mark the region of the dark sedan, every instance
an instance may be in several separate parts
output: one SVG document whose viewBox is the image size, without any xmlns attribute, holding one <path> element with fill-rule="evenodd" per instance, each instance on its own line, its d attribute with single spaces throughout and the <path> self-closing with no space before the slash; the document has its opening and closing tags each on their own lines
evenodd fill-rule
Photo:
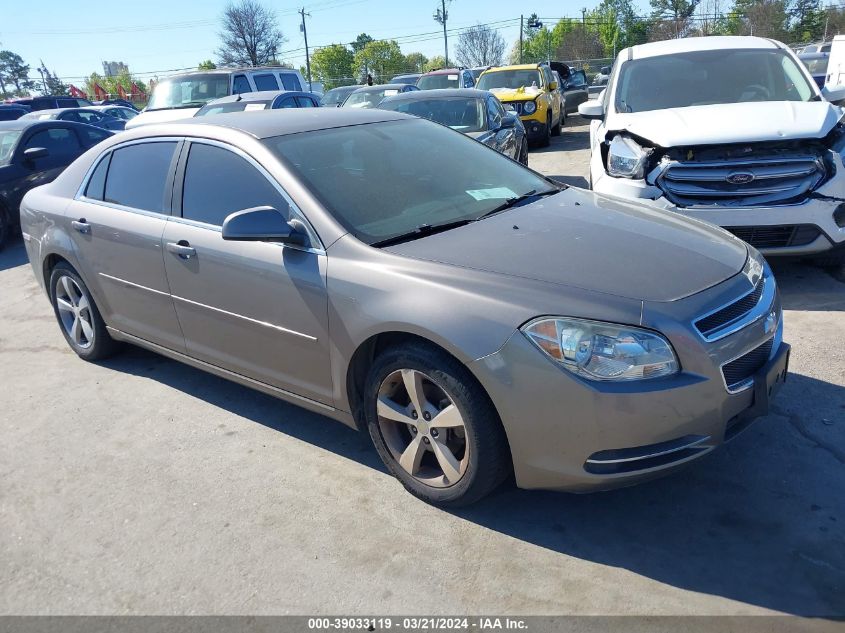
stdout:
<svg viewBox="0 0 845 633">
<path fill-rule="evenodd" d="M 384 98 L 404 93 L 418 91 L 416 86 L 404 84 L 379 84 L 381 85 L 365 86 L 360 87 L 349 95 L 340 107 L 365 108 L 376 108 Z"/>
<path fill-rule="evenodd" d="M 52 120 L 42 121 L 22 118 L 14 121 L 0 122 L 0 249 L 12 230 L 19 226 L 19 208 L 22 196 L 32 188 L 51 182 L 72 162 L 83 153 L 112 134 L 108 131 L 87 125 L 69 122 Z"/>
<path fill-rule="evenodd" d="M 257 91 L 259 92 L 241 93 L 220 98 L 209 102 L 193 115 L 197 117 L 215 114 L 271 109 L 302 108 L 309 108 L 320 107 L 319 99 L 314 93 L 297 91 Z"/>
<path fill-rule="evenodd" d="M 82 123 L 93 126 L 112 131 L 120 131 L 125 128 L 126 120 L 105 114 L 92 108 L 61 108 L 55 109 L 35 111 L 21 117 L 22 119 L 43 120 L 55 120 Z"/>
<path fill-rule="evenodd" d="M 439 89 L 435 90 L 418 91 L 387 97 L 379 104 L 379 108 L 418 116 L 441 124 L 463 133 L 527 166 L 528 156 L 528 148 L 525 130 L 518 116 L 505 110 L 497 98 L 491 92 L 473 89 Z"/>
<path fill-rule="evenodd" d="M 0 121 L 8 121 L 15 120 L 31 111 L 28 107 L 9 104 L 0 104 Z"/>
</svg>

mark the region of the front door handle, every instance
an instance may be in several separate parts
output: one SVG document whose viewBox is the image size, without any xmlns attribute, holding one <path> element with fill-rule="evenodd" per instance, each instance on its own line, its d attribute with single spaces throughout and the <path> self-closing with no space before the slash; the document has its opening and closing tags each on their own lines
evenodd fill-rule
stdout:
<svg viewBox="0 0 845 633">
<path fill-rule="evenodd" d="M 83 234 L 90 234 L 91 229 L 90 225 L 85 218 L 79 218 L 81 219 L 72 222 L 72 227 L 79 232 Z"/>
<path fill-rule="evenodd" d="M 173 253 L 184 259 L 187 259 L 196 255 L 196 250 L 192 247 L 189 244 L 186 240 L 181 240 L 177 243 L 169 242 L 165 244 L 168 251 Z"/>
</svg>

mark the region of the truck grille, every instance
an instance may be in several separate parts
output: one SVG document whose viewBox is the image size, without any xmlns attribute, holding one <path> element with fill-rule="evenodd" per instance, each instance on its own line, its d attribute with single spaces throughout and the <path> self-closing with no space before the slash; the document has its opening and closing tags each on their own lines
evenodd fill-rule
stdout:
<svg viewBox="0 0 845 633">
<path fill-rule="evenodd" d="M 677 161 L 668 164 L 658 178 L 657 183 L 670 201 L 681 207 L 742 207 L 787 204 L 800 200 L 824 179 L 826 172 L 824 162 L 819 156 L 806 155 L 786 157 L 738 159 L 711 162 Z"/>
<path fill-rule="evenodd" d="M 764 366 L 768 360 L 773 346 L 774 338 L 770 339 L 742 356 L 722 366 L 722 372 L 726 387 L 729 392 L 734 393 L 742 390 L 751 384 L 754 374 Z"/>
<path fill-rule="evenodd" d="M 815 225 L 777 225 L 769 226 L 723 227 L 739 238 L 757 248 L 773 248 L 808 245 L 817 239 L 821 232 Z"/>
<path fill-rule="evenodd" d="M 760 279 L 754 289 L 734 302 L 696 321 L 695 326 L 706 340 L 712 340 L 723 330 L 738 322 L 746 315 L 757 306 L 763 294 L 765 279 Z"/>
</svg>

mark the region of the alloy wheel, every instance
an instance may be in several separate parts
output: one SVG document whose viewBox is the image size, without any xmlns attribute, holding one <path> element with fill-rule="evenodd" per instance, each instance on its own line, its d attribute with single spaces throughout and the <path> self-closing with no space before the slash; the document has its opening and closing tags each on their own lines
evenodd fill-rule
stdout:
<svg viewBox="0 0 845 633">
<path fill-rule="evenodd" d="M 61 322 L 67 334 L 76 346 L 82 349 L 86 349 L 92 346 L 94 341 L 94 328 L 90 302 L 77 283 L 70 276 L 64 275 L 56 282 L 55 300 Z"/>
<path fill-rule="evenodd" d="M 421 483 L 438 488 L 444 488 L 456 484 L 465 474 L 469 461 L 470 447 L 463 418 L 452 398 L 429 376 L 421 371 L 410 369 L 401 369 L 393 372 L 384 379 L 378 391 L 377 412 L 379 429 L 388 449 L 401 468 Z"/>
</svg>

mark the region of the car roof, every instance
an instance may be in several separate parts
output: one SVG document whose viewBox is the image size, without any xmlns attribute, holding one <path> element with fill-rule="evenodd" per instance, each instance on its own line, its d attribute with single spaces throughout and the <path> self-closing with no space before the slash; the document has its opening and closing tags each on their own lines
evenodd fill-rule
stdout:
<svg viewBox="0 0 845 633">
<path fill-rule="evenodd" d="M 0 132 L 5 131 L 22 131 L 32 127 L 64 127 L 68 128 L 81 127 L 91 129 L 95 129 L 106 132 L 106 130 L 78 122 L 49 120 L 29 119 L 22 118 L 12 121 L 0 121 Z"/>
<path fill-rule="evenodd" d="M 76 108 L 57 108 L 40 110 L 36 110 L 29 113 L 37 116 L 48 115 L 52 115 L 57 116 L 67 111 L 80 112 L 86 112 L 96 111 L 96 106 Z"/>
<path fill-rule="evenodd" d="M 451 74 L 455 74 L 467 69 L 457 68 L 448 68 L 446 69 L 439 69 L 431 71 L 423 74 L 426 75 L 430 75 Z"/>
<path fill-rule="evenodd" d="M 247 101 L 272 101 L 278 97 L 287 95 L 298 96 L 307 96 L 315 98 L 317 97 L 311 93 L 300 91 L 277 90 L 275 91 L 257 91 L 225 96 L 209 102 L 205 105 Z"/>
<path fill-rule="evenodd" d="M 330 92 L 341 91 L 349 90 L 350 92 L 358 89 L 363 86 L 357 85 L 352 85 L 350 86 L 339 86 L 326 91 L 326 95 Z"/>
<path fill-rule="evenodd" d="M 108 104 L 88 106 L 81 108 L 66 108 L 62 110 L 89 110 L 101 111 L 107 109 L 123 109 L 136 111 L 122 104 L 112 104 Z"/>
<path fill-rule="evenodd" d="M 826 59 L 830 57 L 830 52 L 813 52 L 811 53 L 803 53 L 798 55 L 799 60 L 805 60 Z"/>
<path fill-rule="evenodd" d="M 679 53 L 718 50 L 757 49 L 769 49 L 773 50 L 783 48 L 780 44 L 770 39 L 748 36 L 712 36 L 708 37 L 696 37 L 676 39 L 637 45 L 621 52 L 620 57 L 628 56 L 629 59 L 637 59 Z"/>
<path fill-rule="evenodd" d="M 429 100 L 439 98 L 444 99 L 461 97 L 466 98 L 485 98 L 493 94 L 489 91 L 470 88 L 448 88 L 444 89 L 418 90 L 411 91 L 389 96 L 384 99 L 392 102 L 399 101 Z"/>
<path fill-rule="evenodd" d="M 196 75 L 220 74 L 221 75 L 239 73 L 263 71 L 268 72 L 275 72 L 298 73 L 295 69 L 280 67 L 282 66 L 260 66 L 258 67 L 220 68 L 205 70 L 199 70 L 171 75 L 163 78 L 159 81 L 168 81 L 174 79 L 179 79 Z"/>
<path fill-rule="evenodd" d="M 398 90 L 397 84 L 391 84 L 380 84 L 369 86 L 370 85 L 359 86 L 354 92 L 365 92 L 369 91 L 376 92 L 389 89 L 390 90 Z"/>
<path fill-rule="evenodd" d="M 514 64 L 510 65 L 494 66 L 489 68 L 484 72 L 493 72 L 503 70 L 534 70 L 538 69 L 541 65 L 541 63 L 534 63 L 530 64 Z"/>
</svg>

